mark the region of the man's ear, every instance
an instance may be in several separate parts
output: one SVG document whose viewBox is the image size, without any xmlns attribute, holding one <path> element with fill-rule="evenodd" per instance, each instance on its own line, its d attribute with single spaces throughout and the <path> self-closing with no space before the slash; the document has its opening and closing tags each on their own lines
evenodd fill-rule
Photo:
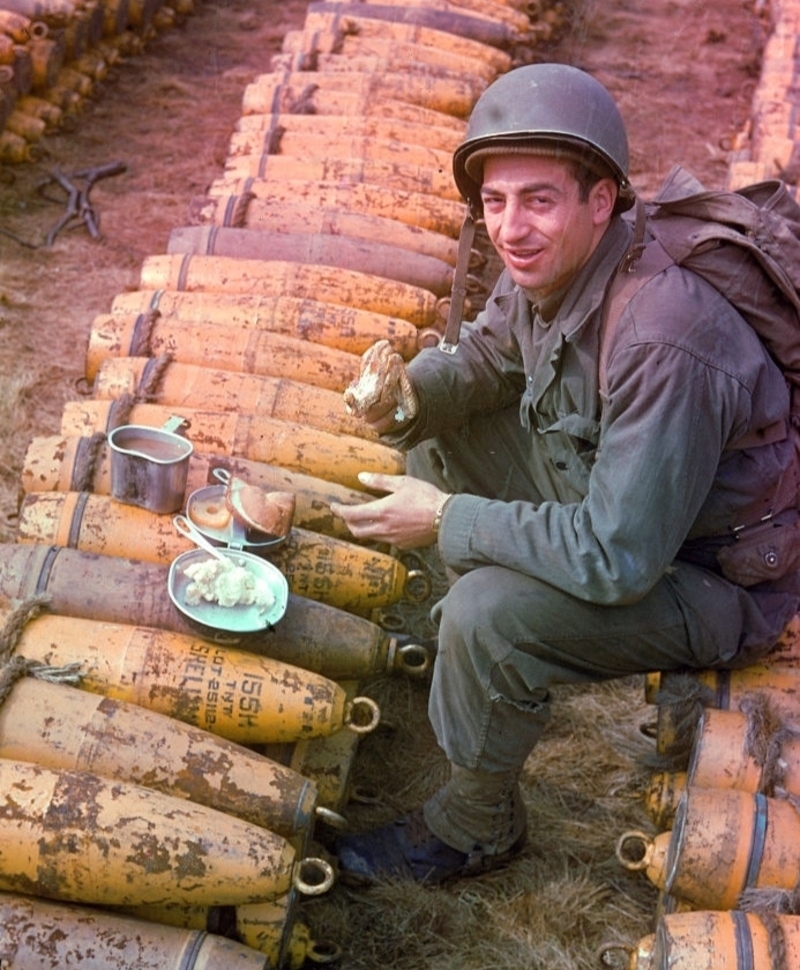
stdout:
<svg viewBox="0 0 800 970">
<path fill-rule="evenodd" d="M 618 186 L 615 180 L 611 178 L 602 178 L 591 188 L 589 200 L 595 225 L 600 225 L 606 222 L 611 218 L 618 195 Z"/>
</svg>

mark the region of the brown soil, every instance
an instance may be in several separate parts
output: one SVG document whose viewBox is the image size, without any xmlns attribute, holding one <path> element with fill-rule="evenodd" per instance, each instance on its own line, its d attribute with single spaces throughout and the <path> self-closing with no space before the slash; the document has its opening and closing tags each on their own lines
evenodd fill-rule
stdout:
<svg viewBox="0 0 800 970">
<path fill-rule="evenodd" d="M 33 436 L 57 433 L 64 403 L 81 394 L 86 341 L 94 316 L 107 311 L 116 294 L 135 287 L 144 257 L 164 252 L 171 229 L 188 223 L 190 204 L 221 172 L 246 83 L 266 70 L 286 31 L 302 26 L 306 4 L 300 0 L 198 2 L 195 12 L 182 23 L 148 41 L 145 52 L 116 65 L 79 114 L 40 144 L 40 160 L 0 171 L 0 334 L 0 541 L 13 541 L 24 450 Z M 308 907 L 314 933 L 344 944 L 346 967 L 548 968 L 554 970 L 597 966 L 595 947 L 604 938 L 632 941 L 651 929 L 655 898 L 642 879 L 619 872 L 612 848 L 626 821 L 642 822 L 630 798 L 632 767 L 640 747 L 636 727 L 643 714 L 639 682 L 564 694 L 555 724 L 529 766 L 527 794 L 537 826 L 523 870 L 447 892 L 360 894 L 340 890 Z M 725 185 L 728 146 L 746 122 L 766 28 L 749 3 L 731 0 L 574 0 L 564 37 L 540 56 L 573 63 L 594 72 L 618 99 L 630 129 L 633 184 L 648 197 L 676 161 L 686 166 L 711 188 Z M 365 746 L 360 779 L 384 790 L 384 817 L 420 798 L 438 771 L 425 723 L 423 688 L 394 682 L 374 685 L 399 712 L 396 732 Z M 101 238 L 94 239 L 79 221 L 46 246 L 43 240 L 66 209 L 52 183 L 45 199 L 38 187 L 55 172 L 70 173 L 114 161 L 124 162 L 126 172 L 96 183 L 91 197 L 100 218 Z"/>
</svg>

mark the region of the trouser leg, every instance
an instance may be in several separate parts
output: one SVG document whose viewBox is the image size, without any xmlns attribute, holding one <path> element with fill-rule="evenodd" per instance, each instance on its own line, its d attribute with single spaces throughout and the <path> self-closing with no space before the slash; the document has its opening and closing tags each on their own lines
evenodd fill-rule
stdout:
<svg viewBox="0 0 800 970">
<path fill-rule="evenodd" d="M 423 806 L 427 825 L 441 840 L 465 853 L 478 846 L 488 855 L 505 852 L 520 836 L 525 822 L 517 781 L 525 761 L 544 730 L 550 715 L 550 689 L 556 685 L 604 680 L 654 670 L 713 666 L 725 661 L 738 642 L 753 606 L 746 592 L 697 567 L 680 564 L 640 603 L 609 608 L 580 601 L 539 581 L 500 567 L 479 568 L 459 578 L 434 612 L 440 623 L 440 644 L 431 687 L 429 714 L 436 736 L 452 767 L 452 778 Z"/>
<path fill-rule="evenodd" d="M 543 731 L 550 717 L 549 692 L 553 685 L 603 680 L 639 672 L 720 665 L 734 657 L 748 629 L 756 640 L 769 638 L 768 624 L 748 592 L 699 567 L 678 563 L 641 602 L 619 607 L 600 606 L 576 599 L 541 581 L 492 565 L 452 578 L 450 591 L 432 612 L 439 625 L 439 650 L 434 669 L 429 708 L 431 723 L 453 770 L 452 779 L 423 806 L 427 825 L 441 840 L 465 852 L 478 842 L 489 852 L 503 852 L 518 835 L 520 822 L 518 778 L 524 762 Z M 432 482 L 442 489 L 504 499 L 575 501 L 536 450 L 530 434 L 521 432 L 517 413 L 508 411 L 418 446 L 409 454 L 408 473 Z"/>
<path fill-rule="evenodd" d="M 498 855 L 505 852 L 520 839 L 526 828 L 525 810 L 520 790 L 518 771 L 500 772 L 476 771 L 451 763 L 451 778 L 422 806 L 425 822 L 433 833 L 449 845 L 468 855 L 477 849 L 484 855 Z"/>
<path fill-rule="evenodd" d="M 478 771 L 518 771 L 543 731 L 549 712 L 549 691 L 554 685 L 604 680 L 637 672 L 718 665 L 734 653 L 746 624 L 754 619 L 752 602 L 745 591 L 698 567 L 678 563 L 642 601 L 616 608 L 583 602 L 540 581 L 497 566 L 480 568 L 461 576 L 433 612 L 439 623 L 439 650 L 434 668 L 428 712 L 438 740 L 450 762 Z"/>
</svg>

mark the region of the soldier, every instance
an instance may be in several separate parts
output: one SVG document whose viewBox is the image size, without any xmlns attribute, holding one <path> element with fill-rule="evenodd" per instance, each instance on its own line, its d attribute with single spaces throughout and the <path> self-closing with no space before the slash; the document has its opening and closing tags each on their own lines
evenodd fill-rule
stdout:
<svg viewBox="0 0 800 970">
<path fill-rule="evenodd" d="M 797 523 L 797 457 L 789 425 L 789 396 L 783 375 L 749 324 L 717 290 L 694 273 L 673 264 L 650 279 L 623 309 L 610 346 L 602 344 L 603 297 L 632 240 L 631 221 L 620 216 L 635 200 L 629 181 L 627 137 L 621 114 L 606 89 L 586 73 L 565 65 L 543 64 L 515 69 L 491 84 L 474 108 L 465 140 L 454 154 L 454 177 L 465 199 L 482 218 L 505 267 L 483 312 L 464 326 L 456 354 L 425 349 L 393 380 L 405 388 L 404 404 L 391 392 L 360 403 L 366 420 L 389 443 L 408 450 L 407 476 L 364 475 L 363 484 L 386 495 L 356 507 L 336 506 L 354 535 L 408 548 L 437 544 L 452 584 L 433 612 L 440 640 L 430 692 L 429 717 L 452 769 L 450 780 L 419 809 L 383 828 L 342 838 L 338 851 L 342 877 L 367 883 L 386 876 L 435 883 L 502 865 L 522 848 L 527 825 L 517 779 L 548 720 L 550 687 L 669 669 L 745 665 L 767 652 L 800 605 L 800 576 L 794 567 L 770 581 L 744 586 L 725 575 L 716 554 L 768 511 L 777 525 Z"/>
</svg>

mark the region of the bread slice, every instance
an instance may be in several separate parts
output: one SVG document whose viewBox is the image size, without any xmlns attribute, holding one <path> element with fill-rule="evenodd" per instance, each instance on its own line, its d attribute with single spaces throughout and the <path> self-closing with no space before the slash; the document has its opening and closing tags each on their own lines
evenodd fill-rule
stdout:
<svg viewBox="0 0 800 970">
<path fill-rule="evenodd" d="M 296 500 L 294 493 L 282 491 L 270 491 L 259 486 L 249 484 L 237 476 L 231 476 L 225 493 L 225 503 L 234 518 L 249 528 L 275 538 L 285 538 L 291 530 L 295 510 Z"/>
<path fill-rule="evenodd" d="M 189 516 L 193 523 L 203 529 L 210 529 L 218 531 L 226 529 L 230 521 L 232 514 L 225 501 L 224 495 L 220 493 L 219 497 L 204 499 L 196 499 L 192 501 Z"/>
</svg>

